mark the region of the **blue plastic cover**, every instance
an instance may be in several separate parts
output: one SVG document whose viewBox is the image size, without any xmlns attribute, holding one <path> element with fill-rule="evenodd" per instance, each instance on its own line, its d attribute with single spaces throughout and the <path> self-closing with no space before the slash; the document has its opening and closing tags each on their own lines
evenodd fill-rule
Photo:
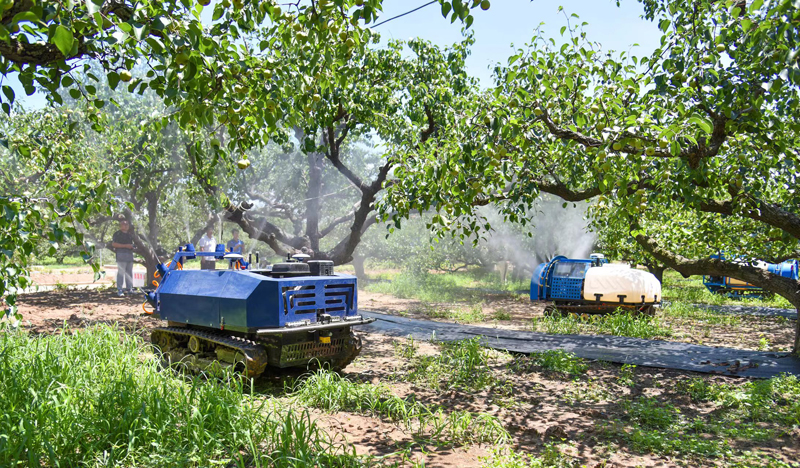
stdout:
<svg viewBox="0 0 800 468">
<path fill-rule="evenodd" d="M 545 279 L 542 274 L 549 263 L 540 263 L 534 270 L 532 275 L 530 289 L 530 297 L 531 301 L 540 300 L 544 300 L 544 289 Z"/>
<path fill-rule="evenodd" d="M 288 323 L 307 320 L 311 323 L 316 322 L 320 313 L 341 317 L 357 315 L 357 297 L 356 278 L 351 275 L 345 275 L 291 278 L 275 278 L 244 270 L 170 270 L 157 291 L 159 316 L 165 320 L 216 328 L 232 327 L 247 328 L 262 328 L 283 327 Z"/>
<path fill-rule="evenodd" d="M 582 300 L 583 281 L 587 270 L 592 267 L 592 260 L 582 259 L 568 259 L 562 256 L 557 256 L 549 262 L 537 266 L 532 274 L 530 296 L 531 300 L 552 300 L 556 299 L 573 300 Z"/>
</svg>

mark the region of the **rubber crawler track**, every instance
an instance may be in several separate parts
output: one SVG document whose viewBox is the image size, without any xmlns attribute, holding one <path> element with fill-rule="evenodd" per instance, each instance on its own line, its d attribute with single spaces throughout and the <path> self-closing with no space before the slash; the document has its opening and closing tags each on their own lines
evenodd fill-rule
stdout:
<svg viewBox="0 0 800 468">
<path fill-rule="evenodd" d="M 351 344 L 352 352 L 343 358 L 331 364 L 333 369 L 334 370 L 341 370 L 348 366 L 360 353 L 362 348 L 362 340 L 360 336 L 355 335 L 351 328 L 349 340 Z"/>
<path fill-rule="evenodd" d="M 583 314 L 596 315 L 607 315 L 613 313 L 614 310 L 610 307 L 606 308 L 593 308 L 593 305 L 551 305 L 553 304 L 545 306 L 544 315 L 552 315 L 560 312 L 563 315 L 569 315 L 571 312 L 579 315 Z M 635 315 L 641 315 L 651 317 L 655 315 L 656 311 L 655 307 L 649 304 L 643 311 L 638 309 L 638 306 L 634 306 L 631 310 Z"/>
<path fill-rule="evenodd" d="M 186 337 L 195 336 L 206 341 L 229 348 L 240 351 L 245 357 L 247 371 L 246 376 L 255 378 L 260 375 L 266 367 L 268 362 L 268 357 L 266 351 L 261 345 L 254 341 L 238 337 L 183 328 L 175 327 L 160 327 L 153 330 L 151 334 L 151 340 L 153 344 L 162 349 L 162 353 L 170 351 L 161 347 L 164 342 L 168 343 L 166 338 L 171 334 Z"/>
</svg>

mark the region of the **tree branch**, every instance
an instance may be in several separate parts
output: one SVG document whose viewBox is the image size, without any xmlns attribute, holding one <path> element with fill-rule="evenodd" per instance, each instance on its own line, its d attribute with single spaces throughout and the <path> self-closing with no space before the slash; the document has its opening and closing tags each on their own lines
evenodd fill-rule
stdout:
<svg viewBox="0 0 800 468">
<path fill-rule="evenodd" d="M 355 215 L 358 210 L 359 205 L 357 204 L 351 212 L 347 214 L 335 219 L 326 227 L 320 231 L 320 237 L 323 238 L 332 232 L 335 227 L 341 224 L 349 221 L 353 219 Z"/>
<path fill-rule="evenodd" d="M 706 112 L 712 116 L 713 129 L 710 138 L 706 141 L 702 139 L 698 140 L 698 144 L 684 149 L 676 156 L 688 161 L 690 167 L 697 169 L 700 159 L 716 156 L 727 137 L 725 126 L 728 118 L 723 115 L 718 115 L 706 107 Z M 550 117 L 546 109 L 542 109 L 543 113 L 538 119 L 544 123 L 550 134 L 558 138 L 573 141 L 590 148 L 597 148 L 605 145 L 606 141 L 585 135 L 579 132 L 560 127 Z M 670 152 L 654 148 L 651 157 L 668 158 L 676 157 Z M 618 152 L 629 154 L 640 153 L 643 151 L 630 145 L 624 145 Z M 656 142 L 651 139 L 637 135 L 629 135 L 640 140 L 650 142 L 655 146 Z"/>
<path fill-rule="evenodd" d="M 800 308 L 800 284 L 796 281 L 744 263 L 714 258 L 697 259 L 692 260 L 664 249 L 653 239 L 643 234 L 636 234 L 635 239 L 640 246 L 657 260 L 677 271 L 685 277 L 696 275 L 703 275 L 726 276 L 745 281 L 754 285 L 781 295 L 791 302 L 796 307 Z"/>
<path fill-rule="evenodd" d="M 700 203 L 700 210 L 705 212 L 729 215 L 739 214 L 747 218 L 763 222 L 786 232 L 796 238 L 800 240 L 800 216 L 794 213 L 789 211 L 778 205 L 764 202 L 747 195 L 746 200 L 752 201 L 753 208 L 744 208 L 738 211 L 736 206 L 732 200 L 723 201 L 709 200 Z"/>
<path fill-rule="evenodd" d="M 328 150 L 325 154 L 327 158 L 341 174 L 345 176 L 351 183 L 363 193 L 369 190 L 369 187 L 351 170 L 341 161 L 340 156 L 339 147 L 336 143 L 335 132 L 333 125 L 329 125 L 327 129 L 326 141 L 328 144 Z"/>
</svg>

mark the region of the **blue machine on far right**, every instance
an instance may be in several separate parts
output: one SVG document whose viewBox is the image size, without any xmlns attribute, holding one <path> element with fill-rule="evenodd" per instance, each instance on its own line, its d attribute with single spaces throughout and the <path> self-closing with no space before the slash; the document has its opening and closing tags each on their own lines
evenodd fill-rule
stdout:
<svg viewBox="0 0 800 468">
<path fill-rule="evenodd" d="M 758 286 L 736 279 L 730 277 L 718 276 L 707 276 L 703 275 L 703 283 L 710 292 L 718 294 L 723 294 L 734 299 L 741 299 L 746 297 L 753 298 L 761 298 L 765 296 L 771 295 L 771 293 Z M 775 264 L 762 262 L 757 262 L 755 266 L 789 279 L 798 280 L 800 273 L 800 262 L 797 260 L 788 260 L 779 264 Z M 724 258 L 719 255 L 714 255 L 710 258 Z"/>
</svg>

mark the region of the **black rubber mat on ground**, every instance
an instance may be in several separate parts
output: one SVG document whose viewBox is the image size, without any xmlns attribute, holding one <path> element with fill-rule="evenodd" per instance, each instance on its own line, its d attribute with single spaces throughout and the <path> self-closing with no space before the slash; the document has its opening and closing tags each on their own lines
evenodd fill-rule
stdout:
<svg viewBox="0 0 800 468">
<path fill-rule="evenodd" d="M 741 305 L 720 305 L 698 304 L 691 304 L 695 307 L 710 310 L 719 313 L 735 315 L 747 315 L 771 317 L 783 317 L 792 320 L 796 320 L 798 316 L 797 311 L 792 309 L 761 307 Z"/>
<path fill-rule="evenodd" d="M 400 337 L 412 336 L 416 339 L 446 341 L 452 341 L 482 337 L 488 347 L 515 353 L 527 354 L 556 349 L 560 349 L 573 353 L 578 357 L 634 365 L 756 378 L 769 378 L 784 373 L 800 374 L 800 360 L 785 353 L 762 352 L 719 347 L 702 346 L 684 343 L 603 335 L 558 335 L 481 327 L 406 318 L 361 310 L 362 315 L 377 318 L 375 322 L 357 329 L 364 331 Z"/>
</svg>

